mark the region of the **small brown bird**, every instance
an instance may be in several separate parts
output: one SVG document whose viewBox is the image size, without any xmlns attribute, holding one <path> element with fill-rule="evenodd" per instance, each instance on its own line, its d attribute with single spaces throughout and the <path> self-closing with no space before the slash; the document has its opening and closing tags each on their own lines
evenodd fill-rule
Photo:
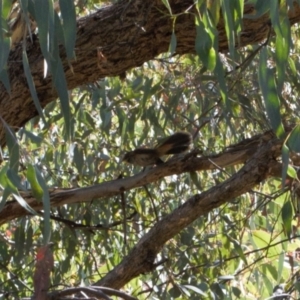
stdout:
<svg viewBox="0 0 300 300">
<path fill-rule="evenodd" d="M 150 148 L 146 149 L 142 148 L 138 148 L 132 151 L 126 153 L 122 161 L 136 165 L 143 166 L 143 167 L 151 165 L 157 165 L 163 163 L 160 157 L 170 154 L 177 154 L 182 153 L 188 150 L 190 145 L 192 141 L 192 138 L 190 134 L 185 132 L 178 132 L 165 139 L 163 143 L 159 145 L 155 148 Z"/>
</svg>

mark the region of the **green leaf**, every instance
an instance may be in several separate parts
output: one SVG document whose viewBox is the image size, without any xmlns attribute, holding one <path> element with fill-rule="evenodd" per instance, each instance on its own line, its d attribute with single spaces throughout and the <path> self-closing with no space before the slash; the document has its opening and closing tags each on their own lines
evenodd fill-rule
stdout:
<svg viewBox="0 0 300 300">
<path fill-rule="evenodd" d="M 256 12 L 254 16 L 251 17 L 251 18 L 255 18 L 255 19 L 267 13 L 268 11 L 269 13 L 270 7 L 270 3 L 269 3 L 265 1 L 259 1 L 261 0 L 257 1 L 256 0 L 255 7 L 255 12 Z M 250 15 L 249 17 L 250 19 Z"/>
<path fill-rule="evenodd" d="M 8 56 L 10 51 L 10 39 L 8 38 L 0 38 L 0 71 L 1 71 L 6 67 L 7 63 Z"/>
<path fill-rule="evenodd" d="M 231 106 L 230 102 L 228 98 L 228 92 L 227 85 L 225 79 L 225 72 L 223 68 L 223 65 L 221 61 L 219 56 L 217 56 L 216 62 L 216 66 L 214 70 L 214 74 L 216 75 L 218 83 L 219 83 L 220 87 L 220 91 L 222 99 L 225 104 L 228 111 L 229 113 L 231 110 Z"/>
<path fill-rule="evenodd" d="M 228 237 L 233 244 L 234 245 L 234 249 L 238 254 L 240 258 L 244 261 L 245 265 L 249 264 L 248 263 L 241 246 L 238 242 L 238 241 L 232 238 L 228 235 Z"/>
<path fill-rule="evenodd" d="M 69 98 L 67 84 L 63 68 L 62 63 L 60 58 L 59 57 L 56 65 L 55 68 L 55 74 L 53 74 L 54 80 L 54 85 L 58 93 L 64 118 L 65 124 L 66 140 L 69 140 L 71 136 L 71 116 L 69 102 Z"/>
<path fill-rule="evenodd" d="M 282 184 L 282 189 L 283 189 L 285 185 L 286 179 L 289 163 L 289 151 L 288 147 L 284 144 L 283 143 L 282 150 L 282 181 L 281 186 Z"/>
<path fill-rule="evenodd" d="M 290 24 L 289 20 L 287 16 L 286 16 L 281 20 L 280 25 L 280 34 L 277 30 L 275 47 L 276 49 L 275 54 L 275 58 L 277 74 L 278 74 L 277 81 L 278 91 L 281 91 L 283 86 L 286 74 L 286 67 L 288 63 L 288 60 L 290 51 L 291 33 L 290 28 Z"/>
<path fill-rule="evenodd" d="M 210 34 L 209 35 L 208 29 L 198 15 L 196 17 L 195 21 L 196 25 L 196 35 L 195 46 L 196 52 L 199 56 L 203 63 L 209 70 L 213 70 L 215 68 L 216 64 L 216 52 L 213 46 L 213 41 Z M 206 22 L 206 26 L 207 24 L 209 22 Z"/>
<path fill-rule="evenodd" d="M 287 145 L 291 151 L 298 152 L 300 153 L 300 125 L 296 125 L 298 126 L 294 127 L 292 131 L 287 140 Z"/>
<path fill-rule="evenodd" d="M 10 39 L 8 38 L 0 38 L 0 79 L 1 81 L 4 85 L 8 93 L 9 92 L 10 94 L 10 88 L 11 90 L 8 74 L 6 68 L 8 57 L 10 50 Z"/>
<path fill-rule="evenodd" d="M 32 165 L 28 165 L 27 170 L 27 179 L 29 182 L 30 183 L 33 195 L 38 201 L 42 201 L 43 193 L 44 195 L 43 190 L 38 181 L 36 175 L 35 169 Z"/>
<path fill-rule="evenodd" d="M 177 39 L 174 31 L 173 31 L 171 36 L 171 40 L 169 48 L 169 52 L 171 56 L 172 55 L 176 53 L 177 43 Z"/>
<path fill-rule="evenodd" d="M 82 148 L 77 145 L 75 145 L 74 150 L 74 155 L 73 160 L 75 164 L 79 174 L 81 175 L 83 170 L 84 164 L 84 160 Z"/>
<path fill-rule="evenodd" d="M 297 76 L 297 69 L 295 63 L 291 57 L 289 55 L 288 60 L 288 64 L 290 68 L 290 69 L 292 72 L 293 76 Z"/>
<path fill-rule="evenodd" d="M 10 170 L 7 165 L 6 167 L 1 170 L 0 175 L 0 184 L 2 188 L 6 188 L 4 190 L 3 197 L 5 201 L 9 195 L 12 195 L 21 206 L 25 209 L 31 213 L 35 215 L 36 213 L 27 203 L 19 193 L 19 192 L 15 185 L 12 183 L 7 175 L 9 172 Z M 3 206 L 2 202 L 1 205 L 2 206 Z"/>
<path fill-rule="evenodd" d="M 170 15 L 172 16 L 172 10 L 168 0 L 162 0 L 162 2 L 168 10 Z"/>
<path fill-rule="evenodd" d="M 264 101 L 266 108 L 267 114 L 271 124 L 271 126 L 274 131 L 279 138 L 283 137 L 284 133 L 284 128 L 282 124 L 280 110 L 280 101 L 278 95 L 278 91 L 275 82 L 274 78 L 275 78 L 274 70 L 268 68 L 267 63 L 267 50 L 265 46 L 261 52 L 259 63 L 259 84 L 263 95 Z"/>
<path fill-rule="evenodd" d="M 8 125 L 0 115 L 0 119 L 5 129 L 6 137 L 6 143 L 8 147 L 9 152 L 10 168 L 18 172 L 19 166 L 19 145 L 14 133 L 10 128 Z"/>
<path fill-rule="evenodd" d="M 30 207 L 20 194 L 16 191 L 15 190 L 12 194 L 16 201 L 25 209 L 29 212 L 34 215 L 36 215 L 36 211 Z"/>
<path fill-rule="evenodd" d="M 235 37 L 238 36 L 239 32 L 240 32 L 242 27 L 243 13 L 243 9 L 244 5 L 242 0 L 234 0 L 228 1 L 224 0 L 222 1 L 221 2 L 222 12 L 224 17 L 226 34 L 229 42 L 228 43 L 231 56 L 234 57 L 235 55 L 235 50 L 236 42 Z"/>
<path fill-rule="evenodd" d="M 39 32 L 39 40 L 40 46 L 43 54 L 49 65 L 50 59 L 49 61 L 50 55 L 49 56 L 50 48 L 51 39 L 49 39 L 49 27 L 50 21 L 49 23 L 50 15 L 50 4 L 52 4 L 50 0 L 35 0 L 34 5 L 35 19 L 37 23 Z"/>
<path fill-rule="evenodd" d="M 74 1 L 72 0 L 59 0 L 59 3 L 61 12 L 61 16 L 63 20 L 63 26 L 62 26 L 64 34 L 65 44 L 66 51 L 68 59 L 70 59 L 75 56 L 74 55 L 74 51 L 76 39 L 77 26 L 76 25 L 76 15 Z"/>
<path fill-rule="evenodd" d="M 9 16 L 11 9 L 12 0 L 8 0 L 6 1 L 2 1 L 2 8 L 0 8 L 1 14 L 4 18 L 2 19 L 6 20 Z M 2 27 L 2 24 L 1 25 Z"/>
<path fill-rule="evenodd" d="M 208 297 L 208 295 L 196 286 L 188 285 L 183 285 L 184 287 L 193 291 L 196 293 L 205 297 Z"/>
<path fill-rule="evenodd" d="M 294 179 L 298 179 L 297 172 L 295 168 L 293 166 L 289 165 L 288 166 L 287 173 L 289 176 L 290 177 Z"/>
<path fill-rule="evenodd" d="M 9 168 L 6 173 L 7 177 L 14 186 L 15 188 L 20 190 L 24 190 L 24 186 L 22 184 L 20 176 L 19 176 L 17 171 L 13 169 Z"/>
<path fill-rule="evenodd" d="M 276 243 L 276 241 L 272 236 L 270 233 L 263 230 L 256 230 L 252 231 L 252 236 L 254 243 L 255 244 L 257 248 L 264 248 L 264 250 L 267 250 L 268 257 L 273 257 L 278 255 L 282 252 L 282 248 L 280 244 L 270 247 L 270 243 Z"/>
<path fill-rule="evenodd" d="M 220 284 L 216 282 L 212 283 L 210 287 L 212 292 L 216 295 L 214 295 L 215 299 L 221 300 L 224 299 L 224 291 L 222 289 Z"/>
<path fill-rule="evenodd" d="M 290 238 L 292 230 L 293 209 L 291 202 L 292 201 L 286 201 L 283 206 L 281 213 L 282 221 L 283 219 L 283 224 L 287 237 Z"/>
<path fill-rule="evenodd" d="M 190 172 L 190 176 L 192 181 L 195 185 L 200 192 L 202 189 L 200 181 L 200 177 L 199 179 L 197 172 Z"/>
<path fill-rule="evenodd" d="M 271 265 L 267 263 L 262 267 L 264 267 L 267 269 L 262 271 L 264 271 L 264 274 L 267 274 L 267 270 L 268 271 L 270 275 L 271 275 L 273 280 L 277 280 L 278 276 L 278 272 L 276 267 L 273 265 Z"/>
<path fill-rule="evenodd" d="M 1 168 L 0 171 L 0 186 L 2 190 L 1 192 L 0 190 L 0 211 L 2 210 L 5 205 L 7 198 L 11 195 L 11 191 L 7 188 L 8 183 L 7 182 L 7 175 L 6 175 L 8 168 L 8 164 L 7 164 Z"/>
<path fill-rule="evenodd" d="M 269 245 L 271 237 L 270 233 L 266 232 L 262 230 L 256 230 L 252 232 L 253 239 L 255 243 L 258 248 L 263 248 Z"/>
<path fill-rule="evenodd" d="M 279 9 L 279 7 L 280 3 L 277 1 L 272 5 L 270 5 L 270 16 L 273 28 L 274 28 L 276 33 L 280 33 L 281 28 L 280 27 Z"/>
<path fill-rule="evenodd" d="M 286 254 L 287 253 L 283 252 L 279 254 L 278 259 L 278 264 L 277 269 L 278 275 L 277 280 L 279 283 L 282 279 L 282 273 L 285 268 L 285 262 Z"/>
<path fill-rule="evenodd" d="M 220 0 L 214 0 L 216 1 L 211 1 L 207 2 L 207 6 L 212 19 L 213 25 L 216 26 L 218 25 L 220 17 Z"/>
<path fill-rule="evenodd" d="M 24 132 L 24 134 L 31 142 L 32 143 L 36 145 L 40 145 L 44 139 L 39 136 L 38 136 L 30 131 L 26 130 L 23 127 L 22 132 L 23 134 Z"/>
<path fill-rule="evenodd" d="M 50 242 L 51 232 L 50 213 L 51 206 L 50 203 L 50 197 L 47 185 L 42 175 L 36 167 L 35 166 L 35 171 L 37 180 L 40 187 L 42 188 L 43 194 L 42 201 L 43 199 L 43 206 L 44 210 L 43 214 L 44 220 L 44 224 L 43 239 L 45 244 L 49 243 Z"/>
<path fill-rule="evenodd" d="M 25 20 L 25 25 L 28 30 L 28 32 L 30 36 L 30 37 L 32 41 L 32 32 L 30 30 L 30 22 L 28 13 L 29 11 L 29 4 L 28 0 L 21 0 L 19 1 L 22 15 L 22 19 Z"/>
<path fill-rule="evenodd" d="M 45 124 L 46 122 L 42 109 L 42 108 L 40 104 L 35 87 L 35 86 L 31 73 L 28 61 L 27 54 L 25 49 L 23 49 L 22 56 L 24 70 L 27 81 L 33 101 L 38 112 Z"/>
</svg>

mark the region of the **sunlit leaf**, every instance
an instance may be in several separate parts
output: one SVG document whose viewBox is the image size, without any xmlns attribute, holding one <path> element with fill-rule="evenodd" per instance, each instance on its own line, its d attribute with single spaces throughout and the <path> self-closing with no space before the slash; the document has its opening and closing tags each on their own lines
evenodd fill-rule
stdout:
<svg viewBox="0 0 300 300">
<path fill-rule="evenodd" d="M 236 39 L 235 38 L 241 30 L 242 26 L 243 10 L 244 4 L 243 6 L 243 1 L 239 0 L 233 0 L 231 1 L 221 1 L 221 5 L 222 11 L 224 17 L 226 33 L 229 43 L 228 43 L 231 56 L 234 57 L 235 47 L 236 43 Z"/>
<path fill-rule="evenodd" d="M 214 70 L 216 63 L 216 52 L 214 48 L 213 47 L 213 42 L 209 33 L 207 27 L 205 27 L 202 20 L 198 17 L 197 16 L 195 21 L 196 25 L 196 37 L 195 44 L 196 52 L 199 56 L 203 62 L 206 67 L 210 70 Z"/>
<path fill-rule="evenodd" d="M 29 212 L 34 215 L 36 214 L 36 211 L 29 206 L 23 197 L 19 194 L 17 190 L 14 190 L 12 193 L 12 194 L 15 199 L 23 208 Z"/>
<path fill-rule="evenodd" d="M 274 246 L 271 247 L 270 244 L 275 243 L 276 239 L 273 239 L 271 234 L 270 233 L 263 230 L 254 230 L 252 233 L 252 237 L 255 244 L 257 248 L 264 250 L 270 257 L 275 256 L 281 253 L 282 249 L 280 245 L 281 244 L 278 244 Z"/>
<path fill-rule="evenodd" d="M 28 165 L 27 168 L 27 178 L 31 186 L 32 192 L 34 196 L 38 201 L 42 201 L 43 193 L 44 195 L 43 190 L 38 181 L 36 175 L 35 169 L 32 165 Z"/>
<path fill-rule="evenodd" d="M 162 0 L 162 2 L 168 10 L 170 15 L 172 15 L 172 10 L 170 5 L 169 0 Z"/>
<path fill-rule="evenodd" d="M 39 186 L 42 190 L 43 194 L 42 198 L 44 211 L 43 210 L 44 224 L 44 229 L 43 236 L 44 244 L 46 244 L 50 242 L 51 234 L 50 211 L 51 207 L 50 201 L 50 197 L 47 185 L 42 175 L 39 170 L 35 167 L 35 171 L 37 182 Z"/>
<path fill-rule="evenodd" d="M 201 296 L 207 297 L 207 294 L 202 291 L 202 290 L 195 286 L 189 285 L 184 285 L 184 287 L 193 291 L 197 293 L 198 294 L 203 295 Z"/>
</svg>

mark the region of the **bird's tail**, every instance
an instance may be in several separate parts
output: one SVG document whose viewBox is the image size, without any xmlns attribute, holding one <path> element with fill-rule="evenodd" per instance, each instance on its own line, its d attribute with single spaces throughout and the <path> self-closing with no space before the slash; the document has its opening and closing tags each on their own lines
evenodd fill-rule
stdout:
<svg viewBox="0 0 300 300">
<path fill-rule="evenodd" d="M 188 150 L 192 141 L 192 137 L 191 134 L 184 132 L 178 132 L 165 139 L 165 141 L 160 144 L 160 145 L 156 147 L 156 150 L 159 156 L 161 156 L 171 154 L 177 154 L 182 153 Z"/>
</svg>

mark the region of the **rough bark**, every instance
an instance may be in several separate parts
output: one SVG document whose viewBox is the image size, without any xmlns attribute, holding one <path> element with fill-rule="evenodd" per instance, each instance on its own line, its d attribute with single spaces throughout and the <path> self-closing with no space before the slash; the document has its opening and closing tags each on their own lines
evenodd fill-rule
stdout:
<svg viewBox="0 0 300 300">
<path fill-rule="evenodd" d="M 69 89 L 93 82 L 107 76 L 118 76 L 130 69 L 141 65 L 145 62 L 168 50 L 172 29 L 172 20 L 161 0 L 123 0 L 111 6 L 102 9 L 77 21 L 76 60 L 71 61 L 72 69 L 67 61 L 63 49 L 61 49 L 61 56 Z M 16 130 L 25 124 L 28 120 L 37 115 L 27 84 L 22 65 L 22 45 L 18 45 L 9 55 L 8 69 L 11 85 L 11 91 L 9 95 L 1 83 L 0 90 L 0 115 L 10 126 Z M 195 35 L 193 0 L 170 0 L 173 14 L 177 14 L 175 30 L 178 44 L 177 43 L 177 54 L 194 53 Z M 42 107 L 56 99 L 57 95 L 52 86 L 51 77 L 43 78 L 43 57 L 40 50 L 38 38 L 35 38 L 33 42 L 27 42 L 27 54 L 38 96 Z M 246 4 L 244 10 L 243 30 L 237 48 L 264 40 L 270 31 L 270 20 L 268 15 L 264 15 L 257 18 L 247 18 L 247 15 L 255 13 L 252 5 Z M 221 18 L 218 26 L 219 34 L 219 51 L 226 51 L 228 47 L 224 24 Z M 300 8 L 296 3 L 294 9 L 289 12 L 290 25 L 300 21 Z M 0 147 L 5 145 L 5 135 L 2 123 L 0 123 Z"/>
</svg>

